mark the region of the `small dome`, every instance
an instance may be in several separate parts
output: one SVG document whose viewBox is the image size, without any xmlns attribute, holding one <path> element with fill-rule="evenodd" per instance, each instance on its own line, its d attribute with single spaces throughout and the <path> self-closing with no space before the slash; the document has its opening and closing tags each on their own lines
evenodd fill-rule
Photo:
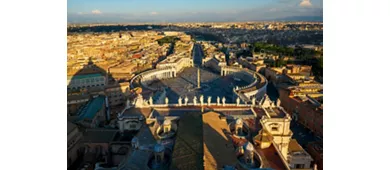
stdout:
<svg viewBox="0 0 390 170">
<path fill-rule="evenodd" d="M 165 148 L 164 147 L 164 146 L 158 143 L 154 146 L 154 152 L 163 152 Z"/>
<path fill-rule="evenodd" d="M 165 121 L 164 119 L 163 125 L 171 125 L 171 120 L 166 119 Z"/>
<path fill-rule="evenodd" d="M 236 124 L 243 124 L 243 120 L 240 118 L 236 120 Z"/>
<path fill-rule="evenodd" d="M 137 143 L 138 142 L 138 138 L 137 137 L 133 137 L 131 141 L 133 143 Z"/>
<path fill-rule="evenodd" d="M 250 151 L 254 151 L 254 149 L 253 145 L 249 142 L 248 142 L 245 148 L 245 150 Z"/>
</svg>

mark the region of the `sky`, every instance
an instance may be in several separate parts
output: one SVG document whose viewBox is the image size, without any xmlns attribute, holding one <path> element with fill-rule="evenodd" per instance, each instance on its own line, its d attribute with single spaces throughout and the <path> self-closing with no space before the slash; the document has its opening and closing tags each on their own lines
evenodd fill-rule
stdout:
<svg viewBox="0 0 390 170">
<path fill-rule="evenodd" d="M 248 21 L 277 20 L 308 20 L 314 18 L 322 20 L 323 12 L 323 0 L 68 0 L 67 9 L 68 22 L 73 23 L 85 23 L 108 22 L 116 23 L 125 22 L 207 22 Z"/>
</svg>

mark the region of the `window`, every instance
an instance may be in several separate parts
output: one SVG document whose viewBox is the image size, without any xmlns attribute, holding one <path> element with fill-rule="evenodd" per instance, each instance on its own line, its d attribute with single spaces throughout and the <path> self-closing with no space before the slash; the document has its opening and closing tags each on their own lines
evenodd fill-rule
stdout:
<svg viewBox="0 0 390 170">
<path fill-rule="evenodd" d="M 295 164 L 295 167 L 293 168 L 302 169 L 305 167 L 304 164 Z"/>
<path fill-rule="evenodd" d="M 278 131 L 278 127 L 272 127 L 272 131 Z"/>
</svg>

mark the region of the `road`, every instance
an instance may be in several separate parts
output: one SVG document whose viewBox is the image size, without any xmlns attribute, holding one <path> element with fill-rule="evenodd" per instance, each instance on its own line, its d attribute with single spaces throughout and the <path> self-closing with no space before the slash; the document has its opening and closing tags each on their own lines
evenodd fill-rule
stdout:
<svg viewBox="0 0 390 170">
<path fill-rule="evenodd" d="M 202 49 L 200 44 L 194 44 L 193 55 L 193 60 L 194 66 L 197 66 L 198 67 L 202 65 L 203 53 Z"/>
</svg>

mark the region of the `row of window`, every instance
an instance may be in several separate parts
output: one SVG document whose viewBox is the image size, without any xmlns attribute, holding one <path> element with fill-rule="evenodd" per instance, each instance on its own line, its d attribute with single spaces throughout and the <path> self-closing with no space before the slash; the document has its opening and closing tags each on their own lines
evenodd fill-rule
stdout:
<svg viewBox="0 0 390 170">
<path fill-rule="evenodd" d="M 85 88 L 95 87 L 95 85 L 90 85 L 92 86 L 88 85 L 86 86 L 81 86 L 68 88 L 68 90 L 72 89 L 76 89 Z M 97 84 L 96 87 L 100 86 L 104 86 L 104 84 Z"/>
<path fill-rule="evenodd" d="M 70 84 L 75 85 L 82 84 L 86 84 L 93 83 L 98 82 L 96 83 L 104 82 L 104 78 L 93 78 L 91 79 L 87 79 L 75 80 L 71 80 Z"/>
</svg>

